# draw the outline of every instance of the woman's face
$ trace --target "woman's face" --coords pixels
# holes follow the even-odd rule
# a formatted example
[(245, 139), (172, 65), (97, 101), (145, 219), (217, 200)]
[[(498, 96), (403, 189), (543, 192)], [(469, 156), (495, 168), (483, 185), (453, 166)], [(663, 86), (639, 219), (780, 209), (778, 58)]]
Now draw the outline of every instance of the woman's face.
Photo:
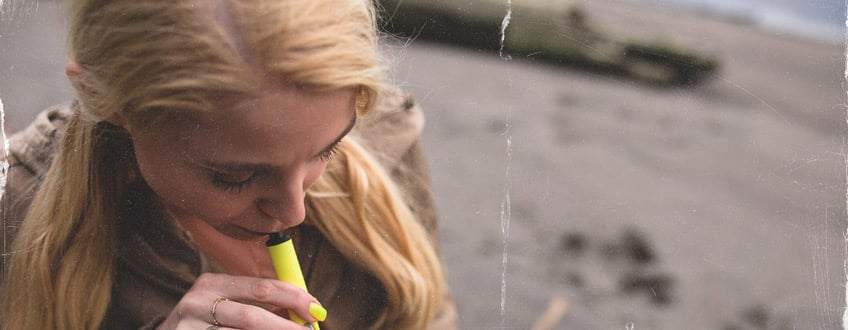
[(141, 174), (169, 211), (179, 220), (201, 220), (227, 236), (242, 240), (257, 240), (265, 238), (269, 234), (301, 223), (305, 217), (304, 200), (306, 191), (316, 180), (325, 168), (339, 140), (349, 132), (355, 122), (354, 91), (349, 89), (326, 92), (314, 92), (292, 86), (265, 90), (258, 98), (234, 102), (234, 106), (217, 109), (204, 117), (192, 127), (171, 128), (131, 133)]

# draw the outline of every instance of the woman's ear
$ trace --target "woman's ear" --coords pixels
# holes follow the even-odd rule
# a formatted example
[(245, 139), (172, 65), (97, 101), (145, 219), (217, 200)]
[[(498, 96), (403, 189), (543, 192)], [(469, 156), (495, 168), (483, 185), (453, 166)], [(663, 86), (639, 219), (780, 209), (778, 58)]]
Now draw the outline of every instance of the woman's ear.
[[(83, 78), (83, 68), (75, 61), (71, 59), (66, 63), (65, 70), (67, 76), (78, 93), (85, 94), (90, 93), (90, 89), (87, 85)], [(122, 114), (116, 111), (104, 119), (114, 125), (126, 128), (126, 119)]]
[(66, 64), (65, 69), (66, 74), (70, 80), (74, 81), (79, 79), (79, 78), (82, 73), (82, 68), (77, 62), (73, 60), (69, 60)]
[(90, 93), (91, 91), (87, 85), (83, 78), (83, 68), (75, 61), (72, 59), (66, 63), (65, 72), (67, 76), (70, 81), (72, 86), (78, 94), (86, 95)]

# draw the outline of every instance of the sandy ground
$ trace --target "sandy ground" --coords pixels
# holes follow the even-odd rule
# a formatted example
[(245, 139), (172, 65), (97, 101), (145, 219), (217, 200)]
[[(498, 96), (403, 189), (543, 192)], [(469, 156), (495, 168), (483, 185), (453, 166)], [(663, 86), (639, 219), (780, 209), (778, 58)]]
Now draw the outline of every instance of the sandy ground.
[[(464, 329), (531, 329), (548, 310), (553, 329), (838, 329), (844, 305), (846, 205), (844, 47), (763, 32), (743, 26), (657, 8), (640, 7), (618, 0), (584, 2), (591, 16), (609, 31), (640, 39), (664, 36), (720, 56), (724, 65), (722, 73), (706, 85), (687, 89), (649, 87), (634, 82), (557, 67), (420, 42), (387, 45), (394, 81), (414, 93), (425, 108), (428, 123), (424, 135), (441, 217), (441, 250)], [(62, 73), (62, 19), (52, 2), (41, 2), (36, 15), (23, 15), (0, 26), (0, 97), (6, 107), (6, 131), (19, 130), (37, 110), (70, 97)]]

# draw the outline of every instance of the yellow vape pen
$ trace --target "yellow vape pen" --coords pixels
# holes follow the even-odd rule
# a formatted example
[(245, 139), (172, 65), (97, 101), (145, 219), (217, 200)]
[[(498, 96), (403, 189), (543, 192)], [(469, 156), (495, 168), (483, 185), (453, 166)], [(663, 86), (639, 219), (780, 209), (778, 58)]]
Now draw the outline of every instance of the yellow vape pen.
[[(275, 271), (279, 280), (293, 284), (308, 292), (298, 259), (291, 238), (283, 232), (271, 234), (266, 242)], [(300, 325), (304, 325), (314, 330), (321, 330), (317, 322), (306, 322), (294, 312), (289, 310), (289, 316), (292, 321)]]

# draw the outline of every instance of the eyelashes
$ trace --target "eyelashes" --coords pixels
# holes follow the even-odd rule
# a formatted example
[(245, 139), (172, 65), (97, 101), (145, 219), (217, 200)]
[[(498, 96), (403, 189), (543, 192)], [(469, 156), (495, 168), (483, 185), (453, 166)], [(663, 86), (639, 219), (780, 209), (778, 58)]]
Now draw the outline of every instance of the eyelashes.
[(341, 141), (336, 143), (329, 149), (330, 150), (325, 151), (320, 154), (320, 159), (323, 161), (327, 162), (331, 161), (338, 152), (339, 150)]
[(226, 191), (237, 193), (241, 191), (251, 183), (254, 176), (253, 172), (242, 174), (237, 176), (224, 173), (209, 169), (209, 174), (211, 182), (214, 186)]
[[(255, 178), (261, 173), (269, 174), (261, 169), (253, 169), (237, 170), (233, 172), (228, 171), (221, 171), (211, 168), (206, 168), (207, 175), (212, 185), (222, 190), (233, 193), (239, 193), (255, 181)], [(318, 159), (323, 162), (330, 162), (339, 152), (341, 141), (336, 143), (331, 147), (318, 155)]]

